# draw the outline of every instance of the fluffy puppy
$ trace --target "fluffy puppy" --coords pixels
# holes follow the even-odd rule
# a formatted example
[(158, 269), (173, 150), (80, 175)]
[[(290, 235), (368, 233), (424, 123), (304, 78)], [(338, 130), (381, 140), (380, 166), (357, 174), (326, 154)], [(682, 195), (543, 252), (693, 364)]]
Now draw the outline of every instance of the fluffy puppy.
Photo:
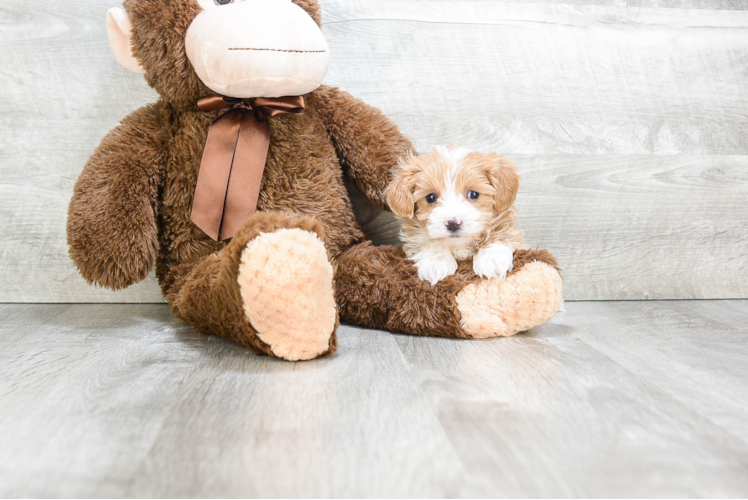
[(494, 153), (482, 154), (462, 146), (438, 146), (430, 153), (416, 157), (412, 156), (403, 160), (395, 171), (394, 179), (385, 192), (390, 209), (404, 221), (401, 234), (406, 254), (415, 264), (420, 278), (433, 284), (454, 273), (458, 267), (457, 261), (473, 258), (473, 269), (478, 276), (489, 278), (504, 278), (513, 267), (513, 251), (526, 248), (523, 232), (518, 229), (514, 203), (519, 187), (519, 177), (514, 166), (506, 159)]

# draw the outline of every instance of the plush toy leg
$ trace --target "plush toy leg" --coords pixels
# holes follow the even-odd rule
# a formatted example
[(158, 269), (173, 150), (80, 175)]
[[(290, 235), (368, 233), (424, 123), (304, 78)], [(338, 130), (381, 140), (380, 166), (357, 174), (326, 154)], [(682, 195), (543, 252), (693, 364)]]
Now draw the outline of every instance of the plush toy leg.
[(171, 288), (167, 296), (175, 316), (189, 323), (201, 332), (218, 335), (255, 351), (293, 361), (312, 359), (337, 349), (336, 331), (338, 320), (333, 291), (333, 272), (322, 238), (322, 226), (312, 218), (276, 212), (256, 213), (222, 250), (203, 259), (189, 271), (182, 273), (186, 277)]
[(480, 279), (472, 272), (470, 261), (462, 263), (456, 273), (433, 286), (419, 279), (416, 269), (399, 248), (374, 246), (364, 243), (349, 250), (340, 256), (335, 265), (336, 295), (342, 320), (353, 324), (415, 335), (430, 335), (461, 338), (483, 338), (495, 336), (509, 336), (545, 323), (553, 316), (560, 306), (562, 286), (555, 259), (546, 251), (519, 251), (515, 253), (514, 270), (504, 279)]
[[(459, 292), (456, 298), (457, 306), (461, 316), (461, 327), (473, 338), (484, 338), (498, 336), (510, 336), (540, 325), (551, 319), (560, 308), (562, 297), (562, 279), (553, 259), (553, 263), (541, 260), (534, 260), (527, 262), (515, 272), (503, 279), (478, 280), (468, 285)], [(521, 254), (515, 257), (515, 266), (518, 266), (516, 257), (527, 258), (529, 254)]]

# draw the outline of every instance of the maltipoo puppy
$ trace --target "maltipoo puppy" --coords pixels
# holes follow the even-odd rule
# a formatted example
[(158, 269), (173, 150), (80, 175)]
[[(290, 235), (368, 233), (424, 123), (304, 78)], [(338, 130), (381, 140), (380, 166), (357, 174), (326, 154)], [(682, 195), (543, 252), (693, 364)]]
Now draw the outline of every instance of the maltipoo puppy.
[(458, 261), (473, 258), (473, 269), (478, 276), (489, 278), (504, 278), (513, 266), (514, 250), (527, 248), (522, 231), (518, 229), (514, 203), (519, 187), (519, 177), (514, 166), (506, 159), (494, 153), (482, 154), (464, 147), (450, 145), (437, 147), (429, 154), (404, 159), (395, 172), (394, 179), (386, 191), (387, 202), (394, 213), (404, 220), (401, 236), (406, 254), (415, 264), (420, 278), (433, 284), (454, 273), (458, 267)]

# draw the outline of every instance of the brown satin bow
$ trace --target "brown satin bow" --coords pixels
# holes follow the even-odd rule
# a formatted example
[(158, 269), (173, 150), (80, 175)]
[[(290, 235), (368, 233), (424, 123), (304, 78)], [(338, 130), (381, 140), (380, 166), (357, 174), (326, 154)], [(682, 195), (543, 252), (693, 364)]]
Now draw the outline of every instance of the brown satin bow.
[(248, 100), (213, 95), (198, 100), (198, 108), (204, 112), (227, 108), (233, 108), (211, 123), (201, 163), (194, 197), (191, 220), (210, 237), (217, 241), (232, 238), (243, 222), (255, 212), (270, 141), (270, 129), (267, 118), (281, 114), (302, 114), (305, 109), (303, 96), (272, 98), (256, 98)]

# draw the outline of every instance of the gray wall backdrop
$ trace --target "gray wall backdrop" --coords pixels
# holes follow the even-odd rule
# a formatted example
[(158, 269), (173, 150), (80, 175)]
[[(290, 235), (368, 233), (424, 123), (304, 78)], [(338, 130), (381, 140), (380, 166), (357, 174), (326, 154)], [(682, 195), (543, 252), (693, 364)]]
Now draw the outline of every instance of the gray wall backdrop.
[[(565, 271), (566, 300), (729, 298), (748, 297), (748, 1), (742, 0), (567, 0), (538, 4), (531, 1), (379, 0), (323, 0), (325, 31), (334, 56), (326, 83), (341, 87), (383, 109), (424, 152), (436, 144), (456, 142), (484, 151), (495, 150), (512, 158), (520, 167), (524, 178), (517, 205), (529, 242), (554, 251)], [(66, 207), (77, 175), (101, 138), (127, 114), (157, 97), (141, 78), (119, 67), (108, 50), (104, 22), (106, 10), (118, 0), (29, 0), (0, 2), (0, 302), (161, 302), (160, 291), (152, 278), (123, 292), (113, 293), (87, 286), (67, 259), (65, 237)], [(358, 201), (361, 217), (379, 242), (396, 241), (396, 222), (367, 208)]]

